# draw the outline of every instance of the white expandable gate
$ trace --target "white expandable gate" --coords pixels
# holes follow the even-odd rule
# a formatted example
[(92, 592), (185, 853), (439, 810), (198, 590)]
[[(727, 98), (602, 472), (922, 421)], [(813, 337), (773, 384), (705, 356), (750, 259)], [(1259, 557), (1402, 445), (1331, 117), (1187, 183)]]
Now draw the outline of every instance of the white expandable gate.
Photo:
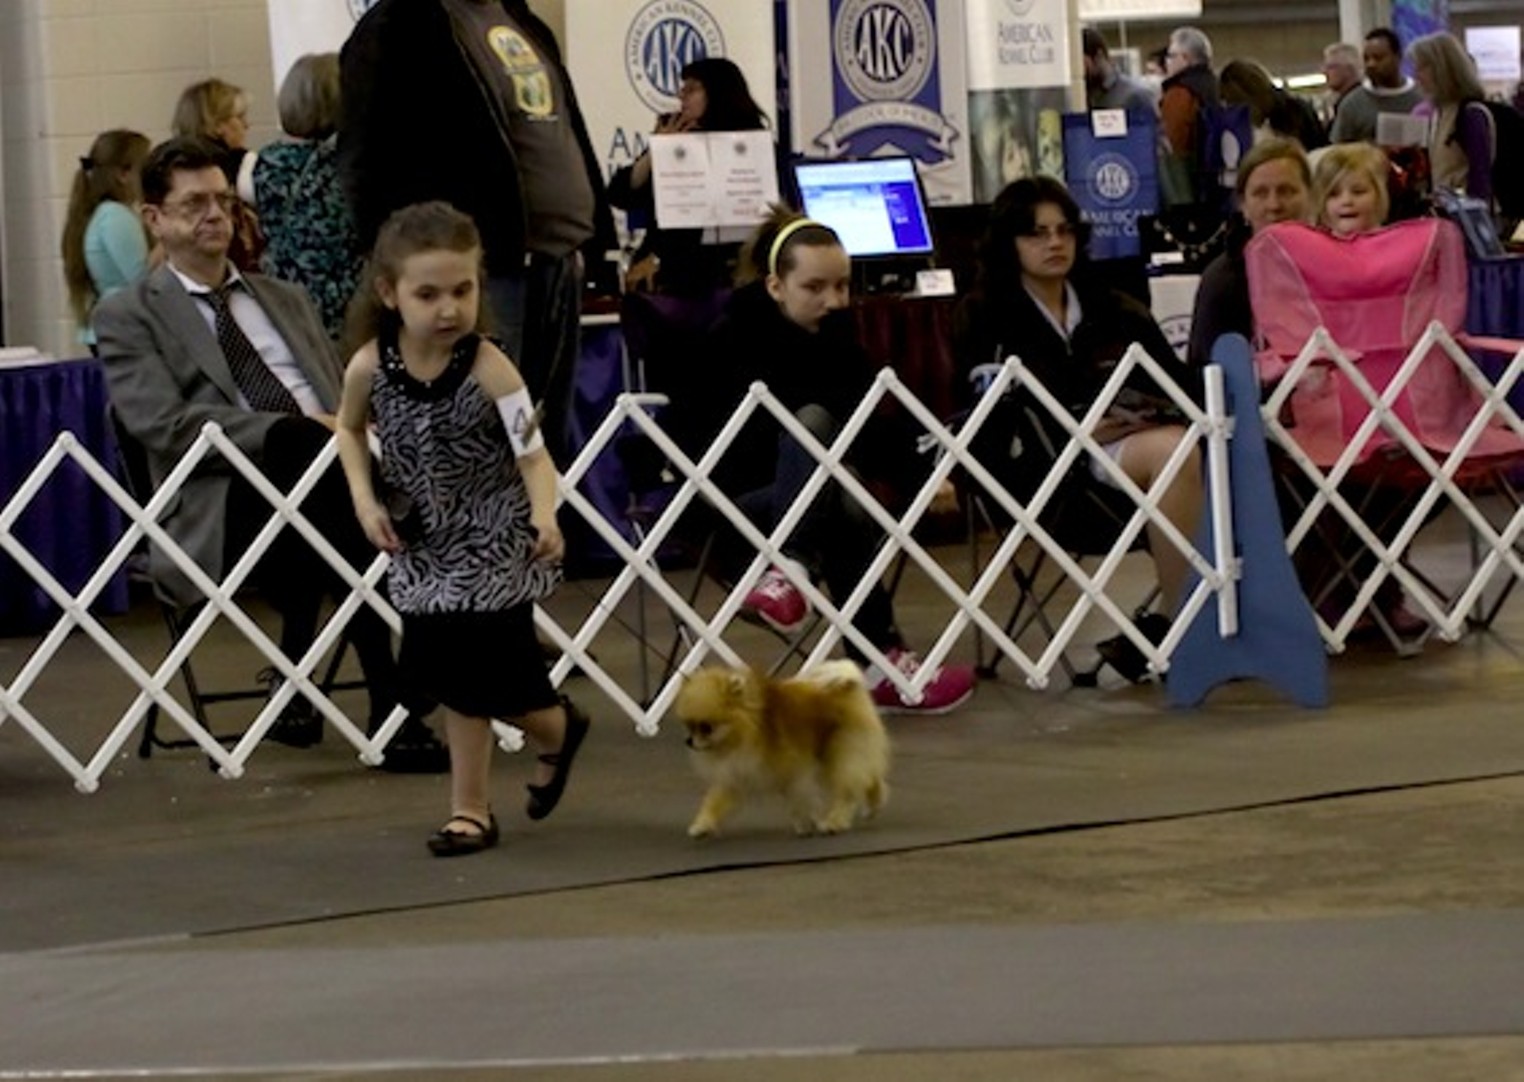
[[(847, 598), (829, 599), (807, 579), (793, 581), (827, 621), (806, 662), (821, 660), (844, 638), (881, 667), (907, 697), (915, 698), (972, 624), (1038, 688), (1044, 687), (1088, 614), (1097, 610), (1129, 636), (1159, 672), (1201, 608), (1216, 599), (1220, 635), (1237, 633), (1237, 575), (1227, 445), (1232, 431), (1219, 368), (1205, 370), (1205, 405), (1194, 402), (1143, 349), (1130, 348), (1084, 417), (1074, 418), (1015, 356), (1006, 361), (972, 412), (953, 432), (889, 370), (882, 371), (829, 447), (817, 442), (762, 384), (753, 386), (696, 462), (674, 443), (651, 413), (661, 396), (624, 393), (598, 426), (561, 480), (562, 507), (580, 516), (624, 564), (577, 627), (564, 629), (543, 607), (536, 610), (536, 626), (565, 652), (550, 674), (558, 685), (577, 667), (646, 735), (654, 734), (685, 673), (711, 658), (735, 665), (743, 660), (724, 635), (749, 590), (772, 563), (815, 496), (830, 482), (861, 504), (884, 532), (884, 541), (856, 589)], [(141, 507), (71, 434), (63, 432), (0, 513), (0, 547), (57, 602), (62, 614), (9, 683), (0, 684), (0, 724), (13, 719), (70, 775), (81, 792), (93, 791), (152, 703), (195, 741), (225, 777), (237, 777), (292, 694), (304, 694), (368, 764), (377, 762), (405, 716), (400, 706), (372, 738), (355, 726), (318, 688), (310, 676), (361, 603), (370, 605), (396, 630), (399, 617), (376, 588), (387, 562), (381, 554), (363, 571), (349, 566), (301, 513), (301, 503), (337, 453), (331, 443), (288, 494), (279, 492), (215, 425), (208, 425), (146, 505)], [(1322, 506), (1334, 506), (1379, 557), (1379, 566), (1360, 594), (1367, 601), (1384, 575), (1395, 574), (1446, 636), (1458, 635), (1469, 607), (1496, 574), (1524, 575), (1514, 544), (1524, 526), (1524, 511), (1496, 532), (1450, 478), (1486, 417), (1498, 412), (1522, 435), (1524, 426), (1503, 399), (1524, 365), (1522, 352), (1494, 387), (1444, 332), (1431, 328), (1386, 395), (1376, 395), (1325, 334), (1315, 335), (1263, 410), (1267, 428), (1318, 485), (1317, 502), (1294, 528), (1288, 543), (1294, 550)], [(1320, 359), (1337, 364), (1364, 388), (1373, 410), (1363, 432), (1380, 423), (1394, 434), (1434, 478), (1421, 506), (1390, 545), (1374, 537), (1336, 490), (1350, 463), (1343, 460), (1325, 475), (1305, 459), (1276, 418), (1295, 380)], [(352, 587), (302, 659), (287, 659), (233, 596), (283, 524), (298, 530)], [(12, 530), (29, 503), (66, 460), (74, 462), (129, 517), (129, 527), (78, 593), (72, 595), (23, 546)], [(151, 669), (138, 661), (88, 609), (144, 536), (167, 553), (209, 600), (185, 634)], [(220, 454), (269, 500), (273, 514), (245, 556), (215, 583), (172, 541), (157, 520), (199, 463)], [(168, 690), (179, 667), (218, 617), (226, 618), (286, 680), (233, 748), (224, 748)], [(77, 759), (22, 700), (74, 630), (86, 633), (140, 690), (87, 762)], [(709, 478), (745, 424), (759, 412), (774, 418), (818, 463), (799, 497), (770, 534), (763, 534)], [(850, 623), (871, 587), (902, 552), (951, 603), (954, 613), (925, 654), (914, 680), (894, 668)], [(691, 633), (691, 643), (676, 670), (644, 705), (598, 664), (590, 646), (637, 582), (652, 592)], [(1099, 447), (1093, 434), (1117, 393), (1141, 367), (1187, 418), (1188, 435), (1149, 492), (1141, 491)], [(699, 498), (709, 502), (756, 551), (749, 566), (711, 617), (703, 617), (664, 574), (657, 557), (686, 507)], [(1390, 403), (1433, 343), (1438, 343), (1485, 396), (1485, 406), (1462, 447), (1442, 464), (1434, 461), (1391, 412)], [(1023, 506), (968, 451), (1001, 395), (1019, 387), (1070, 434), (1042, 485)], [(617, 438), (633, 430), (645, 434), (670, 461), (677, 489), (649, 531), (636, 545), (579, 490), (581, 480)], [(901, 516), (888, 512), (843, 464), (848, 450), (885, 397), (898, 401), (939, 450), (929, 474)], [(941, 483), (959, 468), (1013, 524), (966, 590), (915, 539), (914, 532)], [(1042, 527), (1041, 514), (1081, 455), (1093, 458), (1137, 508), (1110, 550), (1089, 573)], [(1133, 540), (1152, 523), (1187, 557), (1200, 578), (1161, 644), (1149, 641), (1107, 590)], [(1039, 654), (1029, 656), (982, 607), (1022, 543), (1039, 544), (1076, 589), (1078, 597)], [(1455, 501), (1489, 549), (1470, 584), (1447, 609), (1400, 564), (1426, 511), (1441, 494)], [(1156, 505), (1198, 441), (1203, 444), (1215, 545), (1207, 554), (1165, 520)], [(1331, 648), (1342, 646), (1352, 615), (1323, 631)], [(518, 731), (498, 725), (499, 740), (509, 750), (522, 744)]]
[[(1465, 631), (1470, 614), (1477, 610), (1489, 585), (1502, 572), (1524, 579), (1524, 563), (1516, 546), (1524, 526), (1524, 508), (1514, 505), (1506, 525), (1497, 529), (1455, 477), (1493, 417), (1500, 418), (1512, 433), (1524, 440), (1524, 423), (1506, 399), (1524, 369), (1524, 350), (1520, 350), (1494, 381), (1488, 377), (1442, 324), (1432, 322), (1384, 389), (1377, 393), (1358, 365), (1321, 327), (1313, 333), (1261, 409), (1268, 438), (1283, 449), (1316, 491), (1295, 523), (1288, 523), (1287, 550), (1296, 552), (1325, 510), (1331, 508), (1377, 560), (1348, 606), (1331, 626), (1320, 613), (1317, 620), (1326, 645), (1332, 652), (1342, 651), (1347, 638), (1383, 581), (1393, 576), (1440, 637), (1453, 642)], [(1429, 479), (1420, 497), (1389, 543), (1381, 540), (1339, 490), (1368, 439), (1379, 428), (1387, 432)], [(1281, 422), (1282, 412), (1299, 383), (1327, 377), (1325, 366), (1333, 366), (1357, 391), (1370, 410), (1334, 464), (1325, 471), (1312, 461)], [(1455, 366), (1467, 385), (1478, 393), (1480, 404), (1453, 450), (1440, 462), (1394, 411), (1393, 406), (1424, 364), (1442, 363), (1434, 350)], [(1462, 515), (1472, 535), (1475, 559), (1469, 581), (1450, 598), (1443, 597), (1406, 563), (1417, 536), (1441, 496), (1449, 500)]]

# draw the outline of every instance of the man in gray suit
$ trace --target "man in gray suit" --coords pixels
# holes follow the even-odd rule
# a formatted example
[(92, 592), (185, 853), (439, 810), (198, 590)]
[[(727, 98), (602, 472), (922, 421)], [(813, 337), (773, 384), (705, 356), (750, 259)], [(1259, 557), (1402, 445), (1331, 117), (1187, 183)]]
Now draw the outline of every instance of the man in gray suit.
[[(236, 270), (228, 260), (235, 195), (218, 165), (215, 148), (197, 140), (173, 139), (153, 149), (142, 170), (143, 218), (166, 258), (164, 264), (98, 305), (93, 322), (120, 426), (144, 448), (153, 484), (160, 484), (209, 421), (214, 421), (278, 488), (289, 490), (329, 439), (341, 389), (341, 364), (306, 293), (298, 286)], [(198, 467), (163, 520), (166, 530), (215, 581), (235, 564), (271, 514), (271, 507), (242, 476), (214, 453)], [(314, 641), (322, 595), (349, 589), (293, 530), (286, 529), (263, 558), (255, 579), (282, 617), (281, 648), (295, 659)], [(302, 504), (302, 511), (348, 561), (362, 568), (375, 556), (356, 521), (337, 462)], [(400, 694), (389, 634), (374, 611), (363, 605), (348, 629), (370, 687), (372, 730), (388, 715)], [(444, 770), (449, 766), (443, 749), (425, 724), (412, 715), (386, 751), (386, 767), (398, 770)], [(271, 730), (271, 738), (299, 747), (321, 740), (321, 720), (299, 696)], [(157, 548), (152, 554), (155, 586), (173, 604), (188, 607), (203, 600), (198, 590)]]

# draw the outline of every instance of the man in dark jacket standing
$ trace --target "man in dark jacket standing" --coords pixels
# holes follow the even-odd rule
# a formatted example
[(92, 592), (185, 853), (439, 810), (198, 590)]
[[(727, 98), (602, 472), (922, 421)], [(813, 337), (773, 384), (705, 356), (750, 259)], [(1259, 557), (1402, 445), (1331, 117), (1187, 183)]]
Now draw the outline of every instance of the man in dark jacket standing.
[(1212, 44), (1206, 34), (1194, 27), (1179, 27), (1170, 34), (1160, 105), (1160, 174), (1163, 209), (1160, 218), (1168, 240), (1181, 247), (1188, 268), (1198, 270), (1210, 256), (1219, 229), (1227, 217), (1227, 200), (1207, 154), (1211, 114), (1221, 115), (1218, 79), (1212, 68)]
[(341, 53), (343, 112), (338, 148), (364, 243), (369, 246), (385, 217), (402, 206), (431, 199), (445, 200), (474, 218), (484, 238), (487, 301), (496, 334), (503, 339), (544, 412), (544, 436), (554, 458), (564, 467), (567, 458), (566, 429), (574, 385), (585, 249), (599, 255), (615, 243), (601, 173), (554, 36), (523, 0), (379, 0), (359, 21)]

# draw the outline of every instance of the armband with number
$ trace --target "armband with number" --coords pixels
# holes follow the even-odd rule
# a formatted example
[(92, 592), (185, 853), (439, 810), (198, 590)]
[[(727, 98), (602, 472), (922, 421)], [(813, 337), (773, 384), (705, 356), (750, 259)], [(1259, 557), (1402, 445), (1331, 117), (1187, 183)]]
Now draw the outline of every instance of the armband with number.
[(539, 415), (534, 408), (527, 389), (522, 388), (514, 393), (494, 399), (506, 429), (515, 457), (522, 457), (544, 447)]

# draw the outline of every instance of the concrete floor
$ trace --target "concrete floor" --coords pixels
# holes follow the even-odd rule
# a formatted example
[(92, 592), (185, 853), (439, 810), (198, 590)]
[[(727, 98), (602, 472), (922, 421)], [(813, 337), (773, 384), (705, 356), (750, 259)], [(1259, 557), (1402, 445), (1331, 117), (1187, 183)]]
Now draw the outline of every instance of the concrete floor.
[[(1349, 1080), (1524, 1079), (1524, 973), (1494, 972), (1459, 948), (1523, 916), (1524, 725), (1495, 738), (1496, 776), (1317, 798), (1271, 807), (811, 862), (732, 869), (137, 944), (0, 955), (0, 1000), (18, 1007), (73, 965), (96, 982), (59, 995), (60, 1018), (74, 1021), (76, 1058), (50, 1066), (11, 1061), (5, 1019), (28, 1016), (0, 1009), (0, 1078), (164, 1076), (143, 1063), (180, 1063), (175, 1076), (289, 1079), (453, 1078), (695, 1082), (773, 1080), (1103, 1080), (1342, 1079)], [(1507, 609), (1499, 628), (1405, 661), (1372, 649), (1335, 659), (1335, 705), (1323, 716), (1293, 711), (1253, 692), (1221, 695), (1200, 716), (1273, 736), (1329, 718), (1388, 736), (1394, 754), (1422, 755), (1414, 730), (1451, 719), (1513, 711), (1524, 682), (1524, 617)], [(258, 974), (280, 963), (312, 984), (289, 992), (301, 1004), (365, 978), (400, 986), (386, 1006), (404, 1018), (381, 1031), (379, 1014), (324, 1054), (301, 1060), (306, 1035), (283, 1012), (280, 992), (261, 995)], [(1030, 692), (1012, 685), (982, 693), (962, 715), (933, 723), (951, 747), (960, 728), (1008, 724), (1013, 706), (1078, 718), (1136, 713), (1139, 751), (1161, 738), (1154, 691)], [(989, 937), (1057, 936), (1078, 969), (1013, 974), (1013, 1003), (990, 1004), (986, 985), (948, 986), (931, 964), (920, 977), (912, 964), (931, 935), (950, 956), (976, 953)], [(133, 967), (193, 974), (163, 997), (156, 1057), (113, 1059), (111, 1010), (144, 1010)], [(829, 981), (790, 980), (834, 965), (831, 943), (903, 943), (907, 966), (885, 985), (828, 997)], [(687, 952), (714, 959), (690, 990), (618, 982), (616, 960), (645, 951)], [(487, 960), (551, 959), (501, 980), (509, 995), (482, 997), (483, 984), (438, 962), (467, 946)], [(1432, 956), (1433, 988), (1365, 988), (1385, 964), (1419, 966), (1450, 935), (1459, 946)], [(1159, 980), (1158, 1000), (1133, 1003), (1106, 976), (1144, 962)], [(728, 968), (760, 942), (774, 957), (756, 986), (726, 984)], [(1264, 934), (1259, 964), (1210, 975), (1214, 949), (1232, 951)], [(140, 782), (173, 758), (127, 764), (108, 784), (162, 797), (162, 786)], [(1368, 971), (1343, 975), (1323, 943), (1356, 944), (1369, 932)], [(848, 1040), (881, 1010), (915, 1020), (875, 1045)], [(0, 848), (0, 878), (27, 873), (28, 841), (8, 831)], [(1276, 1029), (1249, 1005), (1295, 1006), (1300, 973), (1309, 974), (1300, 1020)], [(134, 836), (130, 796), (91, 839)], [(1036, 750), (1062, 756), (1057, 726), (1017, 733)], [(263, 1067), (234, 1053), (242, 1029), (271, 1050)], [(201, 826), (209, 848), (234, 836), (240, 825), (214, 816)], [(963, 957), (973, 973), (1033, 956)], [(1201, 1016), (1175, 1018), (1149, 1038), (1146, 1022), (1176, 1007)], [(713, 1033), (754, 1032), (755, 1043), (710, 1047)], [(997, 1006), (1017, 1014), (1006, 1028), (974, 1025)], [(640, 1037), (613, 1054), (604, 1039), (627, 1028)], [(488, 1031), (535, 1031), (536, 1041), (490, 1040)], [(392, 1050), (411, 1026), (419, 1051), (412, 1057)], [(11, 724), (0, 729), (0, 748), (21, 748)], [(96, 798), (69, 795), (71, 821)], [(600, 659), (615, 664), (613, 643), (599, 642)], [(1111, 938), (1117, 955), (1085, 953)], [(806, 1031), (828, 1039), (790, 1042)], [(843, 967), (874, 963), (844, 955)], [(1043, 1043), (1043, 1032), (1076, 1036)]]

